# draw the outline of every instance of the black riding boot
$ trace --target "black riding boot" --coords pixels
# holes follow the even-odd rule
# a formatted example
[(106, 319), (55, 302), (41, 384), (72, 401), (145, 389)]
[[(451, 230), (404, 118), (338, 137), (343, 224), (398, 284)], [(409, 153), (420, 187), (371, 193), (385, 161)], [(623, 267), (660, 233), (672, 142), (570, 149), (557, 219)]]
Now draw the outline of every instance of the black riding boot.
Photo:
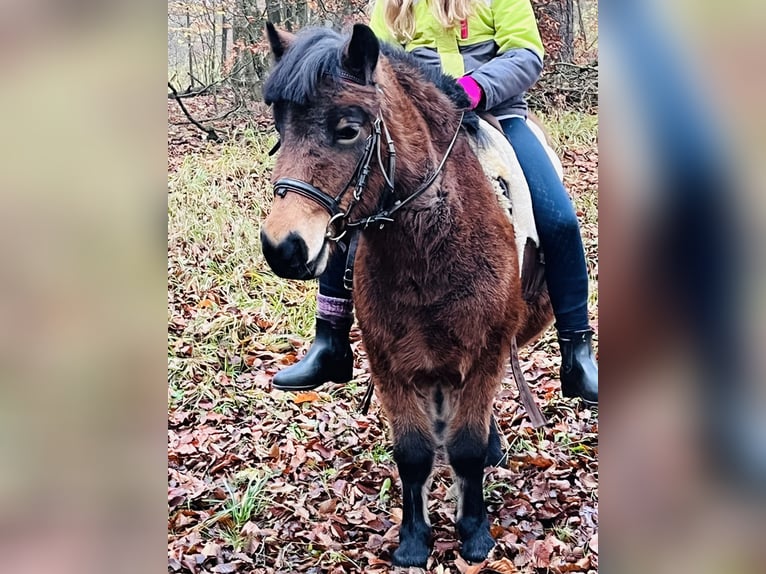
[(309, 351), (299, 362), (277, 373), (273, 378), (273, 386), (278, 389), (289, 391), (302, 391), (314, 389), (326, 382), (346, 383), (353, 378), (353, 356), (349, 340), (351, 322), (345, 322), (335, 325), (324, 319), (316, 318), (316, 337)]
[(562, 394), (566, 397), (581, 397), (584, 403), (591, 406), (598, 405), (598, 368), (592, 348), (592, 330), (572, 332), (564, 332), (559, 334), (559, 342), (562, 359), (560, 375)]

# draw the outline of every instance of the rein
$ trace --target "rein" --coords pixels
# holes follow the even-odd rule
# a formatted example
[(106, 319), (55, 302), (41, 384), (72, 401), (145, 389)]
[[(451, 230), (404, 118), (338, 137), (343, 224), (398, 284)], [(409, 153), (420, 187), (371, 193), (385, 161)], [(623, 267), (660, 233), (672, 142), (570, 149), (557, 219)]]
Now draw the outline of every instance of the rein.
[[(346, 184), (335, 197), (304, 181), (290, 178), (280, 178), (274, 185), (274, 194), (284, 198), (288, 191), (297, 193), (315, 202), (330, 214), (326, 235), (328, 239), (337, 242), (346, 235), (349, 228), (365, 230), (371, 225), (379, 224), (381, 230), (385, 223), (394, 221), (393, 216), (400, 210), (415, 200), (430, 188), (441, 172), (455, 144), (461, 128), (464, 115), (462, 111), (458, 126), (442, 159), (432, 174), (411, 194), (403, 200), (397, 200), (390, 209), (383, 209), (372, 215), (353, 221), (349, 221), (352, 210), (358, 202), (367, 186), (373, 156), (377, 156), (378, 163), (385, 182), (385, 192), (393, 193), (395, 189), (395, 181), (396, 155), (395, 146), (385, 123), (380, 115), (375, 120), (372, 131), (367, 138), (364, 150), (358, 161), (354, 171)], [(353, 187), (352, 199), (345, 211), (340, 208), (340, 202), (346, 192)], [(387, 164), (384, 168), (381, 150), (383, 137), (385, 137), (388, 154)], [(278, 142), (270, 153), (274, 153), (280, 147)], [(340, 227), (338, 234), (333, 232), (335, 225)]]
[[(397, 200), (392, 208), (388, 210), (382, 210), (375, 214), (359, 220), (351, 222), (346, 222), (346, 227), (361, 227), (366, 230), (370, 225), (377, 223), (381, 224), (379, 228), (382, 228), (385, 222), (394, 222), (393, 216), (401, 209), (416, 199), (429, 189), (441, 172), (455, 144), (461, 128), (464, 115), (462, 111), (458, 126), (442, 159), (438, 166), (430, 176), (418, 189), (403, 200)], [(392, 193), (394, 189), (393, 182), (393, 177), (387, 177), (384, 171), (384, 177), (386, 180), (386, 186)], [(389, 144), (389, 154), (393, 153), (393, 144), (386, 129), (386, 134)], [(378, 158), (380, 163), (382, 163), (380, 157), (380, 147), (378, 144)], [(377, 119), (382, 122), (382, 117)], [(349, 207), (347, 213), (351, 212)]]

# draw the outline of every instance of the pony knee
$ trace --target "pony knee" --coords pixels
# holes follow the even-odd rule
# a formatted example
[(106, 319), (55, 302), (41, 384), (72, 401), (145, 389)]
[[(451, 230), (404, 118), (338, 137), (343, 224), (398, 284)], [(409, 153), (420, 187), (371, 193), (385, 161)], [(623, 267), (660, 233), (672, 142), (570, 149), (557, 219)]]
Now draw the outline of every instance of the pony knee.
[(483, 475), (484, 465), (487, 456), (488, 446), (488, 434), (480, 433), (466, 429), (457, 433), (452, 437), (447, 446), (447, 452), (450, 464), (458, 476), (463, 477), (471, 477), (477, 475)]
[(431, 439), (418, 432), (409, 432), (396, 439), (393, 450), (394, 459), (397, 464), (402, 481), (423, 483), (428, 479), (433, 465), (435, 449)]

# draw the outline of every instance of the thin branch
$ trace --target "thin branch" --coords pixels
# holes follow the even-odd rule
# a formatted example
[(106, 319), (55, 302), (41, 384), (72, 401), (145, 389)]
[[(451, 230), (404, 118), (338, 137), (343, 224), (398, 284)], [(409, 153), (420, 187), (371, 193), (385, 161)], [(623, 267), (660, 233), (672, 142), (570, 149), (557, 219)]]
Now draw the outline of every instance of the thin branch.
[(168, 81), (168, 86), (172, 92), (179, 106), (191, 123), (207, 134), (207, 139), (216, 142), (222, 141), (213, 128), (207, 128), (199, 122), (193, 118), (186, 108), (179, 96), (177, 91), (173, 85)]
[[(225, 119), (242, 108), (243, 103), (240, 101), (235, 107), (223, 114), (219, 116), (202, 120), (199, 122), (208, 122), (219, 121)], [(170, 122), (174, 125), (187, 125), (192, 123), (192, 121), (188, 121), (184, 122)]]
[(583, 42), (587, 47), (588, 41), (584, 23), (583, 15), (582, 10), (581, 0), (576, 0), (579, 27), (581, 36), (583, 40)]
[(168, 99), (176, 99), (193, 97), (207, 94), (212, 87), (228, 80), (241, 70), (238, 67), (244, 68), (244, 64), (237, 63), (227, 75), (198, 90), (191, 91), (191, 90), (176, 95), (172, 94), (168, 94)]

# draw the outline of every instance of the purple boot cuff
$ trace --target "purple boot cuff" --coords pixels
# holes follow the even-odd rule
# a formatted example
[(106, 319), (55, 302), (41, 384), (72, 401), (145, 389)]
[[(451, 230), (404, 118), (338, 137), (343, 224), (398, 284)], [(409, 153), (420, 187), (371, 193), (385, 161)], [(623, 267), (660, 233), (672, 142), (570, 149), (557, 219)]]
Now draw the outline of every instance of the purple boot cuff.
[(353, 300), (349, 299), (330, 297), (322, 294), (318, 294), (317, 301), (317, 316), (335, 325), (346, 324), (353, 321)]

